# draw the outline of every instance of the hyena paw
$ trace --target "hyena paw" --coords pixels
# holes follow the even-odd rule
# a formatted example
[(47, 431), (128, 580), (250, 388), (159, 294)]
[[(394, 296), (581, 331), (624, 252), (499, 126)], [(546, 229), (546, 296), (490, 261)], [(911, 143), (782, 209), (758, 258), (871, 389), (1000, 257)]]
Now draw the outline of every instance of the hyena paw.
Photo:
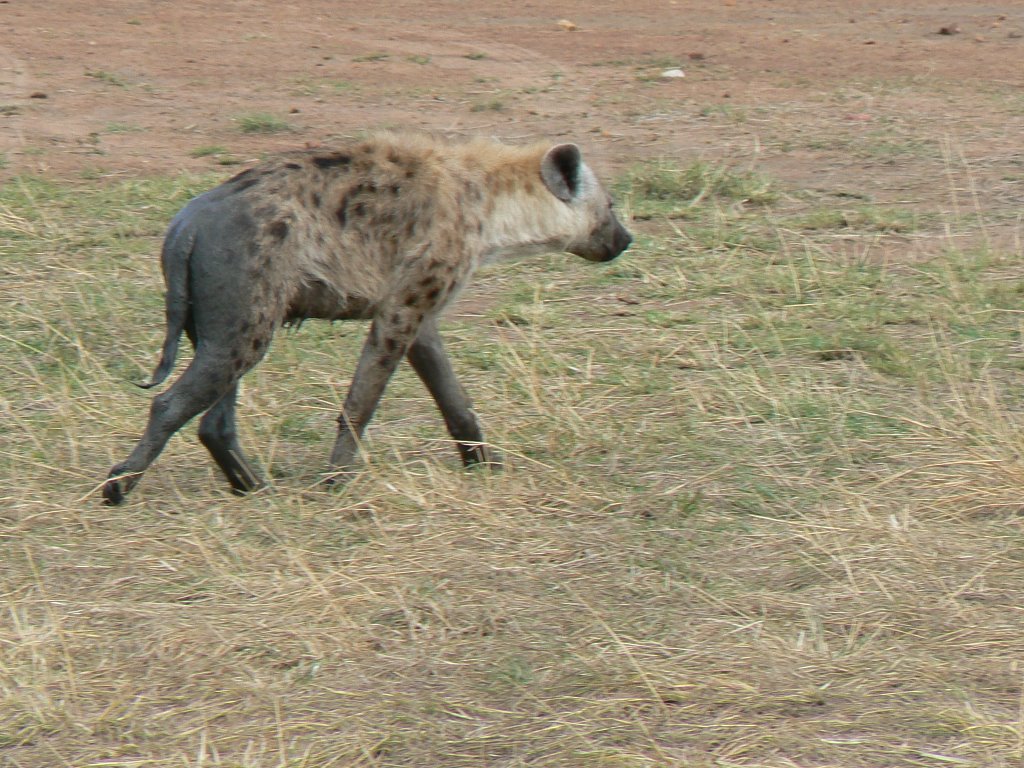
[(102, 487), (102, 495), (104, 499), (104, 504), (112, 506), (122, 504), (127, 494), (137, 481), (139, 475), (125, 475), (124, 466), (119, 465), (110, 470), (107, 480)]
[(330, 469), (323, 477), (318, 484), (325, 489), (336, 489), (344, 487), (357, 473), (351, 469)]
[(500, 452), (491, 446), (484, 443), (460, 444), (458, 446), (463, 463), (466, 469), (473, 469), (479, 467), (483, 467), (493, 471), (500, 470), (503, 466), (503, 458)]
[(121, 487), (121, 483), (120, 479), (108, 479), (102, 487), (103, 503), (112, 506), (121, 504), (124, 500), (125, 496), (125, 490)]

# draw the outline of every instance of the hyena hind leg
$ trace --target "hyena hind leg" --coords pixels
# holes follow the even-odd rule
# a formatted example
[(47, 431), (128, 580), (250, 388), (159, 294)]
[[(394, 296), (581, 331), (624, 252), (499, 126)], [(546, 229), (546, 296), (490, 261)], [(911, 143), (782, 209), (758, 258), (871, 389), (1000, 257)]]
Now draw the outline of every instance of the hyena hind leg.
[(199, 353), (178, 380), (168, 389), (153, 399), (146, 428), (141, 438), (127, 459), (111, 469), (102, 491), (106, 504), (119, 504), (165, 447), (170, 437), (195, 416), (211, 407), (234, 385), (236, 378), (217, 361)]
[(264, 486), (265, 482), (243, 452), (238, 439), (235, 415), (238, 386), (237, 381), (205, 414), (199, 423), (198, 434), (200, 440), (210, 453), (222, 471), (236, 494), (243, 495)]

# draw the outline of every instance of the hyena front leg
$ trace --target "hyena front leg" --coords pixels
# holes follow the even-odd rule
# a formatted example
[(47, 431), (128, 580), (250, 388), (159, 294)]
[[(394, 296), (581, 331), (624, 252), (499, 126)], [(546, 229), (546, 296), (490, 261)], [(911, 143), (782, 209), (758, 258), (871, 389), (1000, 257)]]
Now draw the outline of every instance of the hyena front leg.
[(407, 354), (410, 363), (431, 394), (443, 416), (449, 433), (455, 440), (464, 465), (470, 467), (482, 464), (498, 467), (502, 463), (494, 450), (484, 442), (483, 433), (469, 397), (457, 379), (433, 318), (428, 318), (423, 323)]
[(423, 311), (409, 306), (396, 310), (387, 310), (377, 315), (371, 324), (368, 336), (365, 342), (341, 413), (338, 418), (339, 432), (331, 454), (329, 473), (324, 482), (329, 485), (346, 480), (352, 473), (360, 440), (394, 371), (415, 338), (423, 319)]

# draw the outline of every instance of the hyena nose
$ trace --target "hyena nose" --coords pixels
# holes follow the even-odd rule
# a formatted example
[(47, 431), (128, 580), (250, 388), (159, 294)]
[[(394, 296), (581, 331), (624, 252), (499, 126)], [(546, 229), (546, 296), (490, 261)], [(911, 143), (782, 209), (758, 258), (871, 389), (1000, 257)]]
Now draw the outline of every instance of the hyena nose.
[(633, 241), (631, 233), (619, 224), (614, 233), (610, 258), (615, 258), (628, 248)]

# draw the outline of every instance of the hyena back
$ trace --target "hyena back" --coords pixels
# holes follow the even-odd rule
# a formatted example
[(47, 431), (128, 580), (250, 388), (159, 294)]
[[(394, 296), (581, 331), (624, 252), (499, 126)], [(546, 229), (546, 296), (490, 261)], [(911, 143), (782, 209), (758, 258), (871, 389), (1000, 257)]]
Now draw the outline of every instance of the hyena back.
[(264, 356), (277, 326), (310, 318), (372, 320), (343, 408), (326, 482), (347, 477), (356, 461), (359, 440), (396, 366), (405, 356), (433, 396), (466, 465), (498, 463), (484, 438), (469, 398), (457, 380), (437, 330), (437, 317), (482, 262), (533, 253), (567, 251), (593, 261), (612, 260), (628, 247), (632, 238), (615, 216), (609, 198), (573, 144), (522, 148), (482, 140), (453, 144), (427, 137), (384, 134), (336, 148), (290, 152), (246, 171), (190, 201), (171, 222), (162, 248), (167, 328), (162, 355), (147, 388), (163, 382), (173, 367), (183, 330), (196, 349), (192, 361), (171, 387), (153, 399), (145, 432), (127, 459), (113, 467), (102, 489), (106, 503), (119, 504), (176, 431), (200, 413), (199, 437), (238, 494), (259, 488), (263, 481), (240, 447), (234, 423), (238, 379)]

